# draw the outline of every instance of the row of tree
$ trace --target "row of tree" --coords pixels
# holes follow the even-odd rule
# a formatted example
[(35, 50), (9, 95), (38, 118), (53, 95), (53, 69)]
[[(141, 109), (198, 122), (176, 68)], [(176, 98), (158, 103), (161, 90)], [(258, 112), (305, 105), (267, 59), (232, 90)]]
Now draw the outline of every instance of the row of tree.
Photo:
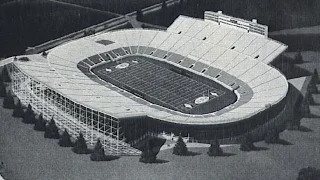
[[(173, 149), (173, 154), (176, 155), (183, 156), (187, 156), (189, 153), (188, 149), (185, 142), (183, 140), (181, 136), (180, 135)], [(147, 148), (144, 149), (144, 150), (141, 155), (140, 162), (148, 163), (152, 163), (156, 162), (156, 156), (158, 152), (156, 153), (155, 153), (151, 151), (152, 147), (148, 147), (150, 146), (148, 143)], [(211, 144), (207, 153), (210, 156), (216, 157), (219, 156), (224, 156), (225, 154), (220, 146), (219, 140), (215, 138), (213, 142)], [(251, 134), (248, 133), (245, 137), (243, 141), (240, 146), (240, 150), (243, 151), (253, 151), (257, 150), (257, 147), (255, 147), (253, 138), (252, 138)], [(268, 144), (272, 144), (279, 143), (280, 139), (279, 136), (279, 132), (274, 129), (270, 129), (267, 133), (265, 137), (265, 142)]]

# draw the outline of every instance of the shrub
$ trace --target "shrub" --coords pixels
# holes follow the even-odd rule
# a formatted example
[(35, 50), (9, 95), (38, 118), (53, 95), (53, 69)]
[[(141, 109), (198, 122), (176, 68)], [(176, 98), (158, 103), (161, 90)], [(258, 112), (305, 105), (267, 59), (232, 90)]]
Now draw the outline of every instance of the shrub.
[(308, 168), (303, 168), (299, 171), (297, 180), (319, 180), (320, 178), (320, 170), (313, 167), (306, 167)]
[(55, 123), (54, 119), (52, 118), (49, 123), (46, 127), (44, 135), (45, 138), (59, 139), (60, 137), (58, 130), (58, 128)]
[(39, 116), (35, 121), (34, 130), (39, 131), (46, 131), (46, 122), (43, 118), (43, 116), (41, 113)]
[(312, 78), (309, 82), (309, 83), (307, 87), (307, 92), (308, 90), (311, 94), (315, 94), (319, 92), (318, 91), (315, 80), (312, 80)]
[(311, 81), (315, 84), (318, 84), (320, 82), (319, 77), (319, 73), (318, 75), (317, 69), (314, 69), (314, 70)]
[(70, 138), (71, 138), (69, 134), (66, 129), (65, 129), (59, 140), (58, 144), (62, 147), (72, 147), (73, 145), (73, 144)]
[(279, 133), (274, 129), (272, 129), (268, 131), (265, 137), (265, 142), (268, 143), (275, 143), (279, 142)]
[(256, 149), (256, 147), (254, 146), (252, 138), (250, 134), (248, 134), (245, 138), (245, 139), (241, 145), (240, 146), (240, 150), (243, 151), (252, 151)]
[(208, 152), (206, 153), (210, 156), (214, 156), (214, 157), (218, 156), (222, 156), (223, 155), (223, 151), (220, 146), (218, 139), (215, 139), (213, 143), (211, 144)]
[(0, 97), (6, 97), (7, 95), (6, 88), (1, 78), (0, 83)]
[(24, 113), (23, 108), (21, 104), (21, 102), (19, 99), (18, 101), (14, 108), (12, 116), (15, 117), (23, 117)]
[(298, 52), (295, 56), (295, 63), (300, 64), (304, 62), (303, 58), (301, 54), (301, 52)]
[(3, 104), (3, 108), (10, 109), (14, 109), (14, 99), (10, 91), (6, 94), (8, 95), (4, 98)]
[(31, 124), (35, 122), (35, 115), (33, 110), (32, 109), (31, 105), (29, 104), (25, 113), (24, 113), (22, 122), (26, 123), (27, 124)]
[(90, 155), (90, 159), (93, 161), (104, 161), (106, 158), (106, 156), (103, 148), (101, 143), (99, 139), (98, 140), (96, 144), (92, 154)]
[(175, 143), (175, 147), (173, 149), (173, 154), (178, 155), (184, 156), (187, 155), (188, 151), (188, 150), (185, 143), (180, 135), (179, 137), (176, 144)]
[(72, 151), (78, 154), (87, 154), (88, 152), (88, 148), (85, 140), (82, 133), (80, 133), (72, 149)]
[(152, 136), (150, 136), (144, 140), (142, 146), (138, 149), (142, 150), (142, 153), (140, 157), (139, 161), (145, 163), (155, 163), (156, 161), (156, 157), (164, 143), (165, 143), (166, 139), (161, 138)]
[(6, 67), (5, 65), (1, 73), (2, 78), (4, 82), (11, 82), (11, 80), (7, 69), (7, 65)]

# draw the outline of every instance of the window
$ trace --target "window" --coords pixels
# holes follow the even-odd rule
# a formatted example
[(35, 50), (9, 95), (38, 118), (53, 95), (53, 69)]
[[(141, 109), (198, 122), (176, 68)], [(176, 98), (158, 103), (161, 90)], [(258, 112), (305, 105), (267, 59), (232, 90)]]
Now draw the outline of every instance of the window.
[(204, 68), (201, 72), (202, 73), (206, 72), (207, 69)]
[(165, 59), (167, 58), (167, 55), (166, 55), (162, 58)]
[(231, 86), (236, 85), (234, 84), (236, 83), (232, 83), (232, 84), (229, 85)]
[(128, 54), (130, 53), (126, 50), (125, 53)]
[(235, 49), (235, 46), (232, 46), (231, 49)]
[(119, 56), (121, 55), (117, 53), (116, 55)]
[(208, 38), (205, 37), (201, 40), (206, 40)]
[(259, 55), (258, 55), (254, 58), (257, 59), (259, 58)]
[(181, 60), (177, 63), (179, 64), (184, 60)]
[(181, 34), (183, 32), (179, 31), (178, 34)]
[(149, 54), (152, 55), (154, 52), (153, 51)]
[(194, 66), (194, 64), (193, 64), (189, 66), (189, 68), (193, 68)]
[(219, 74), (215, 76), (215, 78), (219, 78), (221, 75), (220, 76)]

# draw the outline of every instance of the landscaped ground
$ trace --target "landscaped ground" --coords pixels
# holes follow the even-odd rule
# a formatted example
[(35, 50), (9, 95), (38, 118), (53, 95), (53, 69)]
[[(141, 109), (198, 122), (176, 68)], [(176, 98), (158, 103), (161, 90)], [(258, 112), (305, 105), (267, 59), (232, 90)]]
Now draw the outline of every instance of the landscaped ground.
[[(238, 145), (223, 148), (225, 152), (234, 153), (231, 157), (224, 157), (212, 158), (206, 155), (207, 148), (192, 148), (191, 151), (201, 154), (195, 156), (183, 157), (172, 155), (172, 149), (162, 151), (159, 153), (158, 158), (167, 162), (160, 164), (145, 164), (138, 162), (140, 157), (121, 157), (120, 159), (109, 162), (91, 162), (88, 155), (78, 155), (72, 152), (70, 148), (63, 148), (59, 147), (56, 140), (51, 140), (43, 138), (43, 132), (37, 132), (32, 129), (32, 125), (23, 124), (20, 119), (13, 119), (11, 116), (11, 110), (0, 109), (1, 116), (0, 121), (0, 160), (5, 162), (7, 171), (11, 179), (24, 180), (47, 179), (45, 180), (68, 179), (73, 180), (86, 179), (128, 179), (132, 180), (149, 179), (191, 179), (207, 180), (218, 179), (257, 179), (261, 180), (268, 179), (295, 179), (300, 168), (308, 166), (314, 166), (320, 168), (320, 119), (302, 119), (302, 125), (311, 130), (310, 132), (290, 131), (286, 131), (281, 134), (281, 138), (294, 144), (292, 145), (268, 145), (262, 142), (256, 143), (257, 146), (270, 148), (268, 150), (255, 152), (241, 152)], [(313, 112), (320, 115), (319, 107), (312, 107)]]

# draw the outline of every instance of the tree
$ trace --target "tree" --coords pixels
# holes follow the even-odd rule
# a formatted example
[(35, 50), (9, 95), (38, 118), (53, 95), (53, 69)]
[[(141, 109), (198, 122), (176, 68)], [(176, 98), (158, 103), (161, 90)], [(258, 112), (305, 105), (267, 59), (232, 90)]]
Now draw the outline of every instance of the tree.
[(0, 81), (0, 97), (6, 97), (7, 95), (6, 88), (1, 78)]
[(279, 142), (279, 133), (274, 129), (270, 129), (267, 133), (265, 137), (265, 142), (268, 143), (275, 143)]
[(85, 140), (82, 133), (80, 133), (72, 149), (72, 151), (78, 154), (87, 154), (88, 152), (88, 148)]
[(101, 143), (99, 139), (98, 139), (92, 154), (90, 155), (90, 159), (93, 161), (104, 161), (106, 157), (105, 154), (104, 150)]
[(141, 9), (138, 9), (136, 12), (136, 20), (139, 21), (143, 21), (143, 14)]
[(7, 95), (4, 99), (3, 104), (3, 108), (10, 109), (14, 109), (14, 99), (11, 93), (11, 91), (8, 91)]
[(295, 63), (296, 63), (300, 64), (304, 62), (303, 58), (300, 51), (295, 55)]
[(305, 95), (306, 100), (309, 105), (314, 105), (315, 103), (314, 99), (313, 98), (312, 94), (307, 88), (307, 91)]
[(180, 135), (179, 137), (176, 144), (175, 143), (175, 147), (173, 149), (173, 154), (177, 155), (181, 155), (182, 156), (187, 155), (188, 151), (188, 150), (185, 143)]
[(253, 143), (253, 141), (251, 135), (248, 133), (243, 142), (240, 146), (240, 150), (243, 151), (251, 151), (256, 149)]
[(223, 155), (223, 151), (221, 147), (220, 146), (218, 139), (215, 138), (214, 142), (210, 145), (209, 151), (206, 153), (210, 156), (214, 156), (214, 157), (218, 156), (222, 156)]
[(46, 127), (44, 135), (45, 138), (59, 139), (60, 137), (58, 130), (58, 127), (57, 127), (55, 122), (53, 118), (52, 118), (49, 123)]
[(165, 143), (166, 139), (161, 138), (152, 136), (149, 136), (149, 137), (145, 139), (140, 150), (142, 150), (141, 157), (140, 155), (139, 161), (145, 163), (155, 163), (156, 161), (156, 157), (164, 143)]
[(316, 79), (313, 75), (312, 77), (308, 84), (307, 89), (309, 92), (313, 94), (318, 93), (318, 90), (316, 84)]
[(19, 99), (15, 106), (13, 112), (12, 116), (15, 117), (23, 117), (24, 113), (23, 108), (21, 104), (21, 102)]
[(319, 180), (320, 178), (320, 170), (313, 167), (306, 167), (308, 168), (303, 168), (299, 171), (297, 180)]
[(29, 104), (25, 113), (24, 113), (22, 122), (26, 123), (27, 124), (31, 124), (35, 122), (35, 114), (33, 110), (32, 109), (31, 105)]
[(314, 84), (318, 84), (320, 82), (319, 77), (319, 73), (318, 75), (317, 69), (314, 69), (314, 70), (311, 80)]
[(11, 81), (7, 68), (7, 66), (4, 66), (1, 73), (2, 78), (4, 82), (11, 82)]
[(62, 147), (72, 147), (73, 145), (72, 140), (71, 142), (71, 138), (69, 134), (66, 129), (65, 129), (59, 140), (58, 144)]
[(43, 116), (41, 113), (39, 116), (35, 121), (34, 130), (39, 131), (46, 131), (46, 122), (43, 118)]

